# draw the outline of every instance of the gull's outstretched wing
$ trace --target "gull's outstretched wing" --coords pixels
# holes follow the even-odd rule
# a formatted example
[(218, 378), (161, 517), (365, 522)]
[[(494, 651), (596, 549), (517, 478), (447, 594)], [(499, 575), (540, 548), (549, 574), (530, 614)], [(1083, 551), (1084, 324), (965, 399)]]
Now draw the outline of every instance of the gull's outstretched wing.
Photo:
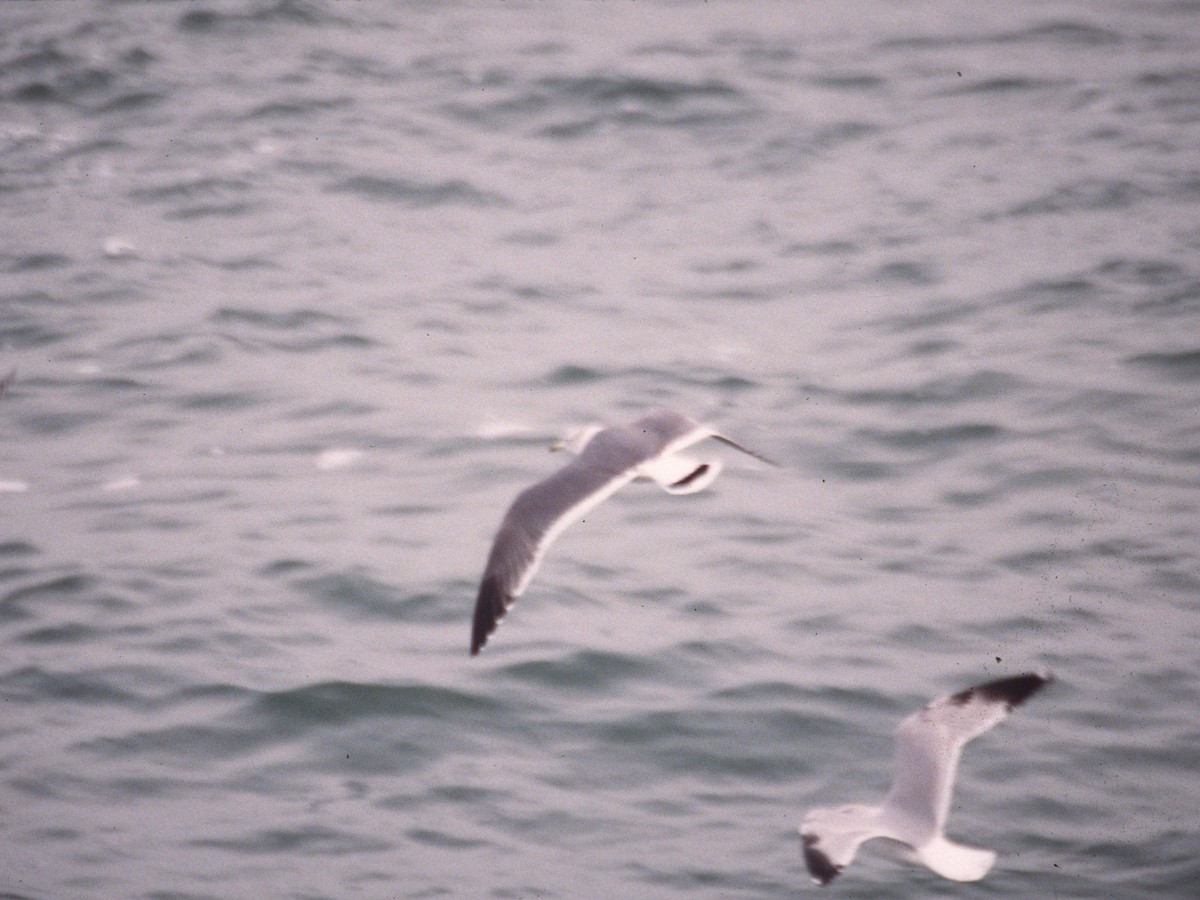
[(896, 754), (893, 786), (883, 804), (881, 819), (903, 835), (904, 840), (914, 846), (919, 846), (943, 831), (949, 810), (958, 764), (965, 744), (998, 724), (1017, 706), (1051, 680), (1047, 673), (1031, 673), (985, 683), (936, 700), (901, 722), (895, 733)]
[(482, 577), (473, 618), (471, 655), (477, 654), (515, 600), (523, 591), (536, 572), (549, 545), (567, 528), (634, 478), (637, 471), (632, 466), (616, 471), (599, 470), (589, 465), (585, 454), (551, 476), (520, 493), (509, 508), (495, 537)]

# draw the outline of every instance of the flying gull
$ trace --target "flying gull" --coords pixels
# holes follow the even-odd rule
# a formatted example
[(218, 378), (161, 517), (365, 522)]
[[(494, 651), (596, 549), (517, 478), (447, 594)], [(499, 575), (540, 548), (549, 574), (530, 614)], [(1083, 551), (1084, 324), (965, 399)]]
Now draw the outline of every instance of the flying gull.
[(887, 838), (908, 845), (906, 856), (948, 879), (961, 882), (981, 880), (996, 860), (996, 852), (957, 844), (947, 839), (944, 833), (957, 767), (965, 744), (1002, 721), (1008, 713), (1051, 680), (1049, 672), (1026, 674), (989, 682), (934, 701), (905, 719), (895, 731), (895, 772), (892, 786), (881, 807), (851, 805), (833, 809), (811, 809), (800, 828), (805, 861), (815, 881), (826, 886), (852, 861), (861, 843), (874, 838)]
[(548, 478), (522, 491), (509, 507), (493, 543), (480, 584), (472, 626), (471, 655), (477, 655), (517, 597), (525, 590), (540, 564), (547, 548), (567, 527), (635, 478), (649, 478), (670, 494), (694, 494), (711, 484), (723, 467), (719, 459), (701, 460), (679, 453), (691, 445), (710, 437), (773, 465), (770, 460), (680, 413), (659, 409), (626, 426), (610, 427), (589, 424), (551, 447), (577, 453), (577, 458)]

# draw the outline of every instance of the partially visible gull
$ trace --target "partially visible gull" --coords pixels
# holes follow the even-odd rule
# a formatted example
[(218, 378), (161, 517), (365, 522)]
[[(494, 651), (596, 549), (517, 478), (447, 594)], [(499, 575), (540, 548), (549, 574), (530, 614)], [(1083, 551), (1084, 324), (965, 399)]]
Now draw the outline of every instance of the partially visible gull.
[(471, 655), (477, 655), (515, 600), (522, 594), (537, 570), (548, 547), (566, 528), (636, 477), (651, 479), (670, 494), (689, 494), (703, 489), (714, 481), (723, 466), (718, 459), (698, 460), (679, 452), (709, 436), (772, 465), (770, 460), (678, 412), (659, 409), (626, 426), (608, 427), (588, 425), (551, 447), (575, 453), (578, 457), (554, 474), (520, 493), (507, 511), (492, 545), (479, 589), (472, 626)]
[(941, 877), (960, 882), (981, 880), (997, 858), (993, 851), (961, 845), (946, 839), (944, 831), (958, 765), (964, 745), (1002, 721), (1010, 712), (1052, 679), (1048, 672), (1019, 675), (982, 684), (936, 700), (901, 722), (895, 732), (896, 751), (893, 784), (881, 807), (851, 805), (833, 809), (811, 809), (800, 828), (806, 864), (815, 881), (826, 886), (852, 861), (861, 843), (874, 838), (886, 838), (906, 844), (908, 860), (926, 865)]

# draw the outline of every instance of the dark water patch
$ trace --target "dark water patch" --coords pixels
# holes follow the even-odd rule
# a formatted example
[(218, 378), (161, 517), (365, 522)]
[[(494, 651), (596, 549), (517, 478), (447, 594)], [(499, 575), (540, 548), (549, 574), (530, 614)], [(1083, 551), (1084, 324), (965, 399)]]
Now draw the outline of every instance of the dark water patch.
[(1193, 598), (1200, 595), (1200, 576), (1185, 568), (1161, 568), (1153, 571), (1147, 580), (1148, 586), (1166, 590)]
[(813, 696), (810, 690), (802, 689), (793, 683), (781, 681), (756, 681), (712, 692), (709, 696), (713, 700), (745, 706), (759, 705), (774, 706), (781, 704), (801, 706)]
[(821, 468), (831, 476), (853, 482), (860, 482), (886, 480), (896, 477), (899, 470), (897, 466), (885, 462), (850, 458), (846, 456), (840, 456), (825, 460)]
[(1165, 259), (1145, 257), (1141, 258), (1117, 258), (1108, 260), (1096, 267), (1095, 275), (1122, 284), (1153, 286), (1162, 286), (1187, 282), (1191, 275), (1182, 265)]
[(129, 356), (129, 367), (135, 370), (150, 370), (169, 369), (178, 366), (207, 365), (218, 362), (222, 357), (222, 348), (217, 339), (183, 332), (165, 332), (118, 342), (113, 349)]
[[(382, 408), (370, 404), (346, 400), (339, 400), (322, 403), (301, 406), (287, 413), (282, 419), (289, 421), (306, 421), (329, 418), (353, 418), (366, 417), (378, 411)], [(322, 349), (326, 344), (320, 343), (310, 349), (317, 350)], [(372, 440), (369, 445), (376, 446)], [(295, 349), (289, 346), (288, 350)]]
[(935, 268), (927, 264), (914, 261), (893, 261), (880, 266), (869, 276), (869, 280), (909, 286), (928, 286), (936, 284), (940, 279)]
[(308, 0), (275, 0), (275, 2), (227, 8), (220, 4), (191, 8), (178, 18), (177, 29), (185, 34), (202, 35), (223, 32), (236, 32), (239, 36), (247, 34), (247, 26), (257, 25), (288, 24), (311, 26), (335, 23), (336, 19), (330, 10)]
[(652, 368), (636, 366), (617, 369), (606, 369), (566, 363), (534, 381), (537, 386), (574, 386), (618, 379), (643, 381), (652, 386), (644, 389), (647, 402), (657, 394), (662, 396), (665, 404), (672, 393), (664, 386), (675, 385), (691, 387), (702, 387), (725, 394), (741, 392), (761, 387), (761, 383), (743, 376), (731, 374), (725, 369), (700, 366), (676, 370)]
[(1147, 196), (1146, 191), (1127, 180), (1085, 179), (1056, 189), (1046, 194), (1009, 207), (1003, 214), (1012, 217), (1019, 217), (1091, 211), (1104, 211), (1128, 209)]
[(672, 893), (685, 896), (754, 897), (783, 897), (796, 893), (796, 882), (802, 879), (807, 880), (807, 876), (797, 875), (795, 880), (784, 878), (772, 878), (764, 875), (761, 869), (748, 868), (740, 869), (688, 866), (670, 870), (654, 865), (638, 863), (627, 866), (635, 880), (647, 886), (670, 889)]
[(1200, 281), (1192, 281), (1135, 304), (1134, 309), (1139, 312), (1158, 312), (1169, 315), (1191, 315), (1200, 304)]
[(416, 828), (405, 831), (404, 836), (410, 841), (417, 844), (447, 850), (465, 850), (488, 846), (488, 842), (483, 840), (463, 837), (439, 830), (424, 828)]
[(1171, 352), (1159, 352), (1140, 354), (1125, 358), (1127, 364), (1139, 367), (1173, 380), (1187, 382), (1200, 380), (1200, 349)]
[(963, 79), (963, 83), (947, 90), (936, 92), (942, 96), (969, 95), (988, 95), (1017, 94), (1040, 92), (1063, 86), (1059, 82), (1023, 76), (1001, 76), (975, 80)]
[(1036, 42), (1088, 48), (1112, 46), (1123, 43), (1123, 36), (1114, 30), (1081, 22), (1059, 20), (1038, 24), (1027, 29), (995, 37), (997, 43), (1027, 43)]
[(155, 106), (163, 102), (167, 99), (166, 95), (156, 91), (142, 90), (136, 90), (123, 93), (93, 107), (92, 112), (100, 114), (119, 113), (125, 113)]
[(315, 727), (329, 727), (375, 718), (403, 720), (420, 719), (451, 721), (496, 713), (500, 708), (497, 702), (484, 696), (442, 687), (421, 684), (389, 685), (331, 681), (278, 692), (263, 693), (243, 714), (268, 732), (274, 727), (294, 731)]
[(678, 295), (681, 299), (722, 303), (734, 302), (755, 303), (763, 303), (775, 300), (777, 296), (777, 290), (772, 286), (757, 287), (747, 284), (738, 284), (700, 290), (696, 289), (680, 291)]
[[(434, 505), (414, 503), (410, 504), (400, 503), (374, 507), (369, 510), (372, 514), (397, 517), (420, 516), (443, 511), (445, 507), (440, 505)], [(536, 446), (543, 446), (544, 442), (540, 440), (529, 440), (523, 441), (515, 440), (515, 444), (521, 446), (529, 445)], [(513, 469), (514, 474), (517, 469)]]
[(92, 594), (97, 588), (96, 580), (88, 576), (77, 574), (43, 577), (40, 581), (10, 590), (0, 598), (0, 616), (4, 616), (13, 611), (27, 607), (35, 607), (64, 600), (77, 601)]
[(374, 346), (375, 342), (366, 336), (345, 330), (346, 322), (341, 318), (311, 309), (296, 309), (277, 312), (245, 308), (221, 307), (210, 316), (210, 321), (220, 328), (231, 327), (230, 337), (256, 349), (269, 348), (283, 351), (304, 353), (338, 347), (364, 348)]
[(9, 557), (25, 557), (37, 555), (41, 552), (37, 546), (22, 540), (16, 540), (0, 541), (0, 558)]
[(1021, 385), (1021, 381), (1011, 374), (992, 370), (984, 370), (963, 375), (932, 378), (914, 387), (898, 388), (877, 388), (848, 392), (845, 396), (846, 401), (853, 404), (888, 405), (903, 407), (952, 404), (970, 400), (993, 399), (1009, 394)]
[(743, 274), (761, 268), (760, 263), (752, 259), (742, 256), (730, 258), (721, 258), (699, 262), (691, 266), (691, 271), (702, 274)]
[(315, 824), (290, 828), (266, 829), (248, 832), (234, 838), (200, 838), (189, 841), (187, 846), (217, 849), (240, 855), (278, 855), (303, 857), (314, 856), (338, 856), (361, 853), (376, 853), (395, 850), (395, 843), (353, 832)]
[(1080, 553), (1074, 548), (1066, 548), (1052, 545), (1030, 549), (1019, 553), (1008, 554), (995, 558), (994, 562), (1001, 566), (1023, 573), (1035, 573), (1064, 564), (1079, 557)]
[(588, 693), (607, 692), (626, 682), (639, 682), (658, 673), (659, 666), (654, 662), (641, 657), (610, 652), (584, 650), (554, 660), (536, 660), (507, 665), (500, 671), (504, 677), (542, 688), (583, 691)]
[(521, 246), (534, 247), (550, 247), (561, 243), (563, 239), (562, 234), (558, 231), (526, 228), (513, 231), (499, 239), (503, 242)]
[(961, 348), (960, 342), (950, 339), (933, 338), (925, 340), (915, 341), (908, 346), (908, 353), (914, 356), (936, 356), (953, 352)]
[(35, 47), (23, 48), (17, 55), (10, 59), (0, 60), (0, 73), (7, 75), (13, 72), (24, 72), (48, 69), (52, 70), (65, 67), (72, 62), (72, 58), (58, 49), (55, 41), (45, 40)]
[(391, 686), (343, 682), (324, 682), (279, 692), (235, 692), (230, 698), (247, 697), (237, 709), (215, 718), (206, 712), (204, 720), (130, 732), (124, 735), (93, 740), (80, 745), (80, 749), (114, 759), (137, 757), (167, 761), (238, 759), (266, 747), (309, 747), (318, 768), (341, 772), (395, 772), (418, 765), (430, 756), (429, 736), (419, 741), (395, 738), (396, 730), (412, 735), (418, 722), (457, 725), (482, 717), (490, 721), (495, 715), (498, 704), (486, 698), (448, 689), (417, 684)]
[(780, 256), (786, 258), (794, 256), (838, 257), (843, 257), (857, 253), (862, 249), (856, 242), (846, 239), (829, 239), (818, 241), (800, 241), (787, 244), (780, 251)]
[(808, 83), (837, 91), (857, 91), (872, 92), (881, 90), (887, 83), (887, 79), (870, 72), (858, 71), (847, 71), (845, 72), (828, 72), (816, 75), (808, 79)]
[(528, 128), (541, 137), (566, 140), (584, 138), (606, 128), (661, 128), (706, 129), (737, 121), (753, 109), (750, 99), (727, 83), (717, 79), (689, 81), (616, 74), (552, 76), (539, 79), (520, 92), (483, 104), (454, 103), (447, 105), (446, 111), (462, 120), (490, 128)]
[[(699, 665), (709, 665), (728, 666), (762, 661), (763, 651), (750, 643), (737, 641), (694, 639), (680, 642), (672, 651), (672, 657), (679, 657), (679, 663), (684, 669)], [(714, 619), (724, 619), (729, 617), (728, 610), (720, 606), (685, 600), (685, 605), (689, 612)]]
[(741, 98), (741, 92), (724, 82), (715, 79), (693, 82), (664, 79), (653, 79), (635, 76), (595, 75), (591, 76), (557, 76), (541, 79), (538, 84), (552, 94), (587, 104), (606, 106), (617, 106), (629, 103), (661, 106), (676, 105), (695, 97), (712, 97), (724, 99)]
[(201, 176), (187, 178), (150, 187), (139, 187), (131, 189), (128, 194), (131, 200), (141, 203), (177, 203), (182, 201), (219, 200), (231, 194), (240, 195), (251, 190), (251, 184), (245, 180), (210, 176)]
[(1005, 430), (999, 426), (986, 423), (962, 423), (934, 428), (915, 428), (893, 429), (867, 428), (857, 430), (856, 434), (866, 440), (885, 446), (903, 450), (921, 450), (958, 448), (971, 443), (993, 441), (1005, 435)]
[(439, 182), (424, 182), (392, 176), (359, 175), (345, 178), (328, 186), (330, 192), (354, 194), (372, 200), (399, 204), (417, 209), (432, 208), (447, 205), (487, 206), (508, 206), (508, 201), (502, 195), (477, 188), (462, 179), (450, 179)]
[(934, 654), (943, 654), (959, 652), (963, 648), (964, 640), (955, 636), (948, 636), (945, 631), (931, 626), (917, 623), (906, 623), (888, 631), (887, 644), (905, 648), (906, 652), (922, 651)]
[(942, 498), (947, 504), (962, 508), (976, 508), (988, 505), (1000, 496), (1002, 492), (996, 488), (988, 489), (966, 490), (951, 490), (944, 493)]
[(257, 205), (249, 202), (239, 201), (231, 201), (224, 203), (206, 203), (187, 205), (163, 213), (163, 218), (174, 221), (186, 221), (214, 217), (228, 217), (233, 218), (246, 216), (257, 210)]
[(261, 271), (278, 271), (281, 267), (273, 260), (263, 255), (233, 255), (217, 258), (201, 255), (194, 257), (195, 261), (222, 271), (237, 273)]
[(644, 746), (667, 740), (682, 741), (699, 737), (702, 732), (687, 713), (674, 710), (659, 710), (646, 713), (638, 713), (600, 727), (599, 733), (604, 742), (622, 745)]
[(1062, 19), (1042, 22), (1022, 28), (992, 32), (981, 32), (977, 30), (940, 34), (913, 34), (881, 40), (875, 45), (878, 50), (946, 50), (987, 46), (1024, 45), (1031, 46), (1049, 44), (1059, 48), (1095, 49), (1124, 42), (1123, 37), (1114, 30), (1080, 21)]
[(913, 331), (924, 331), (941, 326), (949, 325), (970, 320), (978, 315), (980, 309), (973, 303), (935, 303), (922, 307), (919, 311), (881, 317), (875, 323), (893, 333), (901, 333)]
[(875, 123), (858, 120), (845, 120), (823, 126), (814, 131), (811, 138), (811, 147), (816, 150), (827, 151), (835, 149), (878, 133), (880, 129)]
[(307, 96), (289, 100), (276, 100), (261, 104), (244, 114), (243, 118), (249, 121), (260, 120), (301, 118), (315, 113), (352, 107), (355, 103), (354, 98), (348, 96), (324, 98)]
[(1095, 480), (1096, 472), (1092, 469), (1067, 465), (1061, 465), (1023, 470), (1006, 476), (1002, 480), (1000, 493), (1007, 495), (1020, 491), (1035, 490), (1039, 491), (1048, 488), (1058, 488), (1091, 483)]
[(605, 379), (611, 376), (597, 369), (573, 364), (568, 364), (557, 368), (543, 379), (544, 383), (551, 386), (573, 386), (594, 383)]
[(49, 701), (88, 705), (99, 704), (114, 704), (125, 705), (140, 700), (137, 696), (108, 682), (94, 672), (83, 674), (64, 672), (53, 672), (34, 666), (14, 670), (0, 676), (0, 694), (6, 702), (41, 704)]
[(39, 272), (66, 267), (74, 262), (71, 258), (61, 254), (40, 252), (29, 253), (8, 253), (0, 254), (0, 271), (12, 274), (17, 274), (31, 272)]
[(268, 402), (268, 398), (247, 390), (238, 393), (223, 391), (207, 391), (191, 393), (182, 393), (174, 400), (174, 405), (181, 411), (215, 413), (240, 411), (263, 405)]
[(80, 644), (95, 639), (99, 633), (93, 628), (76, 623), (69, 623), (64, 625), (36, 628), (23, 633), (18, 636), (19, 642), (36, 645), (61, 645)]
[(443, 622), (458, 614), (459, 610), (451, 608), (441, 594), (424, 592), (399, 593), (395, 587), (355, 571), (326, 574), (296, 582), (296, 588), (321, 603), (354, 620), (381, 620), (393, 623), (409, 621), (430, 622)]

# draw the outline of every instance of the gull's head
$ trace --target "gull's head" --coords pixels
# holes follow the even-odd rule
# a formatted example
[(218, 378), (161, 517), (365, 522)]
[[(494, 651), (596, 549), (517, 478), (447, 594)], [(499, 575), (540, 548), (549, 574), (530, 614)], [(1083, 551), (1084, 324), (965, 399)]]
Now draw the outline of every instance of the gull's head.
[(572, 430), (562, 439), (552, 444), (550, 448), (551, 452), (566, 451), (576, 455), (582, 452), (587, 445), (600, 431), (604, 430), (604, 426), (597, 424), (591, 424)]

